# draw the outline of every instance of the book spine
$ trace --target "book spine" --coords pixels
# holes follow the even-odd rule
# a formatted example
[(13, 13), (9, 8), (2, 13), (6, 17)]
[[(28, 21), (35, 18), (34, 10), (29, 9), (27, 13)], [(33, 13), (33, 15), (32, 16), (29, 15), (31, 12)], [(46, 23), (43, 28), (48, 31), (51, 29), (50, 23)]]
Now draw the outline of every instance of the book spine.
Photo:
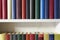
[(26, 19), (30, 19), (30, 0), (26, 0)]
[(35, 40), (38, 40), (38, 34), (35, 34)]
[(16, 19), (16, 0), (12, 0), (12, 19)]
[(7, 33), (6, 36), (6, 40), (10, 40), (10, 34)]
[(30, 34), (30, 40), (35, 40), (35, 34)]
[(35, 19), (35, 0), (30, 0), (30, 19)]
[(49, 40), (54, 40), (54, 34), (49, 34)]
[(40, 17), (40, 0), (35, 0), (35, 19), (39, 19)]
[(48, 19), (49, 17), (49, 0), (45, 0), (45, 19)]
[(30, 40), (30, 35), (28, 34), (26, 34), (26, 40)]
[(58, 19), (59, 17), (59, 0), (54, 0), (54, 19)]
[(60, 0), (59, 1), (59, 20), (60, 18)]
[(49, 40), (49, 34), (44, 34), (44, 40)]
[(17, 36), (19, 37), (17, 38), (18, 40), (22, 40), (22, 34), (18, 34)]
[(54, 0), (49, 0), (49, 19), (53, 19), (54, 17)]
[(2, 0), (0, 0), (0, 19), (2, 19)]
[(22, 34), (22, 40), (26, 40), (26, 34)]
[(12, 0), (7, 0), (7, 7), (8, 19), (11, 19), (12, 17), (11, 18), (12, 14)]
[(40, 15), (40, 19), (45, 19), (45, 0), (40, 0), (41, 7), (41, 11), (40, 9), (41, 12)]
[(16, 0), (16, 19), (21, 19), (22, 17), (22, 0)]
[(54, 34), (54, 40), (60, 40), (60, 34)]
[(22, 19), (26, 19), (26, 0), (22, 0)]
[(10, 36), (10, 40), (13, 40), (13, 34), (11, 32)]
[(2, 19), (7, 19), (7, 0), (2, 0)]
[(17, 40), (17, 34), (13, 34), (13, 40)]

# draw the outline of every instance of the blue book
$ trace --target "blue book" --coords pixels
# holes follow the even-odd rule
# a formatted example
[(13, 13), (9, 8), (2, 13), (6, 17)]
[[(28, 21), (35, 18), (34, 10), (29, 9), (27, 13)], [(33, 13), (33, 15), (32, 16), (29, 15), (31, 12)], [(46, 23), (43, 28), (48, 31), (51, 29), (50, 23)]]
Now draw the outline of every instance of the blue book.
[(40, 15), (40, 19), (45, 19), (45, 0), (40, 0), (40, 4), (41, 8), (40, 6), (40, 13), (41, 11)]
[(12, 19), (16, 19), (16, 0), (12, 0)]
[(49, 17), (49, 0), (45, 0), (45, 19), (48, 19)]
[(49, 34), (49, 40), (54, 40), (54, 34)]
[(54, 0), (54, 19), (58, 19), (59, 17), (59, 0)]
[(60, 0), (59, 1), (59, 20), (60, 18)]

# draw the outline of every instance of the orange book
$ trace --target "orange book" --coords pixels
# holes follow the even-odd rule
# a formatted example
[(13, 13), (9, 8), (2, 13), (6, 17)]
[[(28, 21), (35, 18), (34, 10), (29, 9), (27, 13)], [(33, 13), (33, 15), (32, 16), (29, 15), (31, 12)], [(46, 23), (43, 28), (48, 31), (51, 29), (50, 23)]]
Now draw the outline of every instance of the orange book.
[(30, 40), (30, 36), (27, 32), (26, 35), (26, 40)]

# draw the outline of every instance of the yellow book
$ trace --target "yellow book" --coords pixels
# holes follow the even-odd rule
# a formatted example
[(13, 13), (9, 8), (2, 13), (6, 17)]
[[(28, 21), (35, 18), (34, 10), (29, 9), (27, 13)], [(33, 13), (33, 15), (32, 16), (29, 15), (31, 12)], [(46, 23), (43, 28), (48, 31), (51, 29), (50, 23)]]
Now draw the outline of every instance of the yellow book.
[(55, 34), (54, 37), (55, 40), (60, 40), (60, 34)]
[(49, 34), (48, 33), (44, 33), (44, 40), (49, 40)]
[(0, 40), (5, 40), (5, 35), (7, 34), (3, 33), (1, 34), (0, 35)]

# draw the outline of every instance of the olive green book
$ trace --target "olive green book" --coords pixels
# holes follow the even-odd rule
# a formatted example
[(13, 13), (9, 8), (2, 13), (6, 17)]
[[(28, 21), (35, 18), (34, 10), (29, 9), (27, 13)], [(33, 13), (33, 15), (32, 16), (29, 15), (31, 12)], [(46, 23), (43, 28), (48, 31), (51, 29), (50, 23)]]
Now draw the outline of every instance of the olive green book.
[(60, 40), (60, 34), (55, 34), (54, 37), (55, 40)]

